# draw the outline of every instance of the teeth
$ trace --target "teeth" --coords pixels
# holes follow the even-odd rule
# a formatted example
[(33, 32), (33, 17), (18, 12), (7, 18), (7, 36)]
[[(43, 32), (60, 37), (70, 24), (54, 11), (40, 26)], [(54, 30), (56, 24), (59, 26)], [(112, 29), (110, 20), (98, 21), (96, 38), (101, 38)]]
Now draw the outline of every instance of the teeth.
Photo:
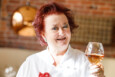
[(64, 38), (58, 39), (56, 40), (62, 40), (66, 39), (65, 36)]

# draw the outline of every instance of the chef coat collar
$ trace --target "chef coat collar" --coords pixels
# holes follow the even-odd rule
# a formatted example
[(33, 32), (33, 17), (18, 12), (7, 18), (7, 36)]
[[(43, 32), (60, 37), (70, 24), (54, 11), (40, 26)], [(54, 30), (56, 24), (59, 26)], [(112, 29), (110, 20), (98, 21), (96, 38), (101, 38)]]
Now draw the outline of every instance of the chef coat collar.
[[(47, 63), (48, 62), (52, 64), (54, 63), (54, 60), (50, 53), (48, 49), (48, 48), (47, 46), (46, 52), (47, 56), (46, 54), (47, 58), (46, 56)], [(68, 60), (66, 59), (70, 56), (69, 52), (71, 51), (71, 46), (69, 45), (67, 50), (65, 54), (63, 56), (61, 61), (59, 62), (62, 63), (66, 60)]]

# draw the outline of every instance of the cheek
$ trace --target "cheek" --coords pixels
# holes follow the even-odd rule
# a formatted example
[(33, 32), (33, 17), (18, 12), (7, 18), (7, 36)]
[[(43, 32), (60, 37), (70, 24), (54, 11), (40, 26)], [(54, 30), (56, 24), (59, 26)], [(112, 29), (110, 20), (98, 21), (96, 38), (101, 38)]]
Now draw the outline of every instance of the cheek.
[(71, 32), (69, 28), (66, 33), (68, 37), (72, 38), (71, 37)]
[(68, 37), (70, 41), (71, 38), (71, 33), (68, 33)]
[(49, 36), (47, 38), (50, 40), (56, 39), (55, 38), (59, 35), (54, 32), (49, 32), (47, 35)]

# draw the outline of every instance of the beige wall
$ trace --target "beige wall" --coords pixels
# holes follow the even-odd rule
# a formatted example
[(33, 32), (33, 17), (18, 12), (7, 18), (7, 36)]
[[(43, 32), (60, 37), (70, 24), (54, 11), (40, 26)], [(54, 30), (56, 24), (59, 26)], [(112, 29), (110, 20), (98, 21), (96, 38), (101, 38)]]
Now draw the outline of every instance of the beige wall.
[(104, 68), (105, 76), (108, 77), (115, 77), (115, 58), (107, 58), (105, 57), (102, 62), (103, 66), (104, 64)]
[(29, 51), (31, 50), (19, 49), (5, 48), (0, 48), (0, 69), (2, 69), (8, 66), (13, 66), (17, 68), (19, 67), (26, 58), (28, 56), (32, 54), (37, 53), (37, 51), (31, 51), (33, 50)]

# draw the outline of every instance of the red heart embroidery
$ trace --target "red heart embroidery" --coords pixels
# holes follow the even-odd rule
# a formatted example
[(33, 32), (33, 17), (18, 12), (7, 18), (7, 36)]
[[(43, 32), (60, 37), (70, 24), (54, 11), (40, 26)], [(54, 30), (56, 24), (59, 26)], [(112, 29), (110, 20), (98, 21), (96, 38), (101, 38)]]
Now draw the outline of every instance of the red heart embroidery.
[(44, 73), (44, 74), (40, 72), (39, 75), (39, 77), (50, 77), (50, 74), (47, 72)]

